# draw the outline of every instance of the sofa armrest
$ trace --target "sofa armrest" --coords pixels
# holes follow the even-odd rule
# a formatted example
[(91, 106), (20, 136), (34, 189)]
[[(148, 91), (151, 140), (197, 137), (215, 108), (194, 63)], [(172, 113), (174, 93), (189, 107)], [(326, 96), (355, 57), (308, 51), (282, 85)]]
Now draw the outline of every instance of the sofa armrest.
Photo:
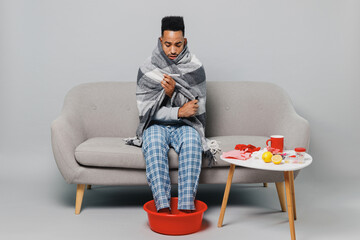
[(284, 144), (286, 149), (293, 149), (296, 147), (304, 147), (308, 150), (310, 138), (310, 129), (309, 122), (294, 111), (291, 111), (284, 116), (276, 125), (274, 134), (279, 134), (284, 135)]
[(77, 146), (86, 140), (86, 135), (80, 121), (74, 117), (72, 117), (63, 113), (51, 123), (51, 135), (52, 147), (55, 160), (58, 167), (60, 171), (66, 182), (71, 183), (81, 169), (81, 167), (75, 159), (75, 150)]

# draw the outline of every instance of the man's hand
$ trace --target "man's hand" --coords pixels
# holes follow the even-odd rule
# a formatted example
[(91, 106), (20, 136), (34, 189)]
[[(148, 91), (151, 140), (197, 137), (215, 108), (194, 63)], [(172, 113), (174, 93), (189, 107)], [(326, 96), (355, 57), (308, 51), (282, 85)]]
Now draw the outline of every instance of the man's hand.
[(195, 116), (195, 115), (197, 112), (199, 106), (198, 105), (198, 100), (193, 100), (186, 103), (181, 107), (179, 108), (178, 115), (179, 118), (190, 117)]
[(175, 87), (176, 83), (174, 79), (173, 79), (168, 75), (164, 74), (164, 77), (162, 81), (161, 82), (161, 86), (164, 88), (165, 92), (166, 95), (171, 98), (175, 89)]

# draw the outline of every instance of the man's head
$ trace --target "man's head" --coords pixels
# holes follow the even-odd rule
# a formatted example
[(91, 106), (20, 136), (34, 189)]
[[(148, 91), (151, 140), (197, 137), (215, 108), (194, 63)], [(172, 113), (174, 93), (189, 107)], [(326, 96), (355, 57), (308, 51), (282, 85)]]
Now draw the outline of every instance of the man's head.
[(167, 16), (169, 17), (165, 17), (162, 19), (162, 23), (161, 30), (162, 34), (160, 38), (163, 50), (169, 59), (174, 60), (181, 52), (184, 48), (187, 42), (187, 38), (184, 38), (185, 28), (183, 18), (178, 16)]

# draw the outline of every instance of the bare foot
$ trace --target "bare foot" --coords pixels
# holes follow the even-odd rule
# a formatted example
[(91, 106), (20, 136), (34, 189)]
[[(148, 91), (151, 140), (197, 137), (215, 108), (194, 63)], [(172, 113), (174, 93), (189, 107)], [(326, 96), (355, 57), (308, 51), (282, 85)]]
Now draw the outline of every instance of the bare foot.
[(169, 208), (164, 208), (157, 211), (160, 213), (171, 214), (171, 212)]

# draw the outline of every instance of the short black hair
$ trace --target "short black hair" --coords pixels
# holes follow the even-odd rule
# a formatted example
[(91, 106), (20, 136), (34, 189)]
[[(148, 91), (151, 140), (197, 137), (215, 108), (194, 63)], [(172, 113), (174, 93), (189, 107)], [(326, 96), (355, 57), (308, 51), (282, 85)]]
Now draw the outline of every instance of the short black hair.
[(176, 31), (182, 31), (182, 32), (185, 37), (185, 29), (183, 17), (179, 16), (167, 16), (162, 19), (161, 32), (162, 37), (165, 30)]

